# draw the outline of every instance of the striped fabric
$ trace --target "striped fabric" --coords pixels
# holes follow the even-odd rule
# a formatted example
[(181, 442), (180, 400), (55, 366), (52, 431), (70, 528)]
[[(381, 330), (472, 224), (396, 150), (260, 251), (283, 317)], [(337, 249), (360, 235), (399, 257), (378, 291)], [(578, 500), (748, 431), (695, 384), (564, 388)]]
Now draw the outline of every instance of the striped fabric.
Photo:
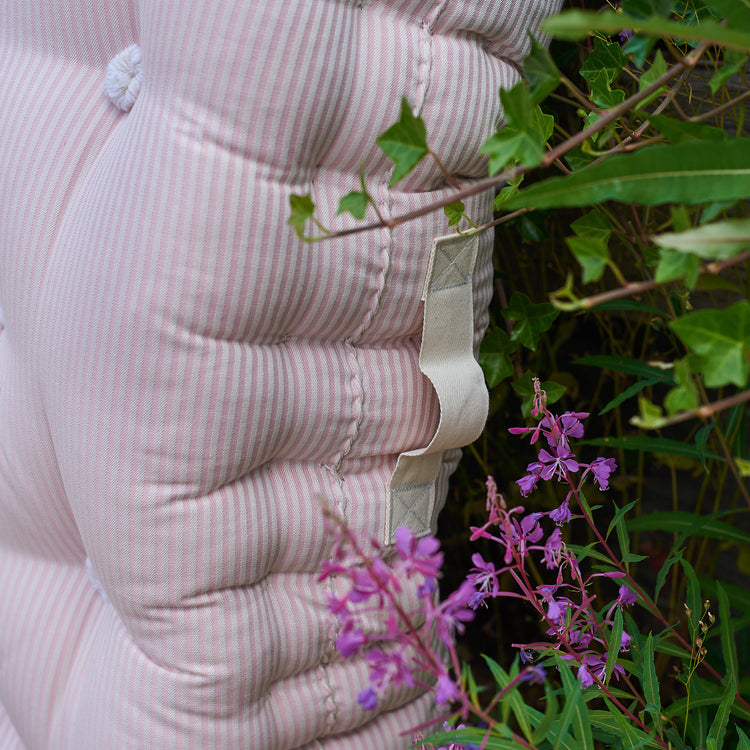
[[(514, 83), (532, 31), (558, 0), (106, 0), (0, 0), (0, 156), (0, 302), (5, 326), (0, 335), (0, 750), (127, 750), (187, 748), (402, 748), (409, 742), (398, 734), (431, 715), (431, 699), (406, 690), (392, 692), (374, 717), (357, 706), (356, 694), (368, 683), (365, 664), (335, 657), (336, 625), (325, 609), (326, 586), (315, 577), (330, 548), (318, 501), (323, 498), (360, 531), (379, 536), (385, 520), (385, 489), (400, 452), (425, 446), (437, 428), (438, 404), (418, 365), (422, 313), (420, 294), (432, 238), (448, 231), (440, 214), (400, 227), (312, 245), (299, 242), (286, 224), (289, 194), (312, 192), (324, 223), (343, 229), (351, 219), (334, 216), (340, 195), (357, 188), (361, 165), (384, 217), (415, 209), (447, 194), (440, 172), (427, 163), (389, 191), (390, 166), (373, 141), (397, 117), (402, 94), (426, 119), (431, 146), (460, 180), (478, 177), (486, 168), (475, 152), (499, 119), (497, 89)], [(143, 75), (131, 110), (122, 112), (102, 92), (108, 61), (136, 43)], [(484, 236), (474, 272), (477, 342), (491, 291), (490, 236)], [(489, 195), (466, 206), (476, 220), (489, 213)], [(458, 456), (453, 450), (444, 456), (439, 496)]]

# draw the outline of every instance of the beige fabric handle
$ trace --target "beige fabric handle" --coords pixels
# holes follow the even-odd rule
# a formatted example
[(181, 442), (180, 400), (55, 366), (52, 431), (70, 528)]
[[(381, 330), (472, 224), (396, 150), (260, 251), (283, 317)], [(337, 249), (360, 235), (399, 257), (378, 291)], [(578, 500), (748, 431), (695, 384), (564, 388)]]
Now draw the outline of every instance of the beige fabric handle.
[(423, 334), (419, 361), (422, 372), (428, 377), (436, 391), (440, 408), (439, 426), (428, 446), (401, 454), (387, 488), (387, 500), (384, 542), (392, 545), (395, 531), (400, 525), (408, 525), (415, 534), (421, 536), (434, 531), (435, 520), (436, 482), (442, 462), (443, 451), (464, 446), (474, 441), (481, 433), (487, 417), (488, 395), (482, 371), (473, 354), (474, 321), (472, 280), (478, 245), (477, 236), (465, 237), (457, 234), (434, 239), (423, 295), (424, 305)]

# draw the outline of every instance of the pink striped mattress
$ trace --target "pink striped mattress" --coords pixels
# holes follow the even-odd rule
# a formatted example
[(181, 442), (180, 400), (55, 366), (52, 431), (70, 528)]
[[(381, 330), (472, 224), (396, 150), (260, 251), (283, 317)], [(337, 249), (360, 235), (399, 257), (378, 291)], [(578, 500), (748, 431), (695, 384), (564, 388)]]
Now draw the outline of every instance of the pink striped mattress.
[[(500, 119), (498, 87), (513, 85), (533, 31), (558, 0), (212, 0), (0, 0), (0, 309), (0, 750), (402, 748), (409, 742), (398, 734), (431, 716), (433, 699), (412, 690), (394, 690), (372, 715), (357, 704), (356, 693), (368, 684), (366, 665), (335, 655), (336, 623), (324, 606), (331, 583), (316, 580), (330, 543), (319, 506), (322, 497), (360, 531), (380, 538), (390, 510), (387, 491), (399, 454), (428, 445), (440, 422), (440, 401), (420, 366), (423, 320), (422, 290), (433, 238), (450, 233), (442, 211), (391, 231), (376, 230), (318, 244), (301, 243), (287, 225), (289, 194), (312, 193), (323, 221), (338, 229), (354, 220), (335, 215), (339, 197), (358, 188), (360, 167), (385, 217), (417, 208), (448, 194), (442, 175), (427, 162), (394, 188), (388, 187), (392, 167), (374, 142), (397, 118), (402, 95), (426, 121), (430, 144), (459, 181), (482, 177), (487, 166), (475, 153)], [(490, 233), (480, 237), (472, 277), (474, 346), (484, 330), (492, 277)], [(428, 525), (432, 527), (459, 451), (442, 450)], [(487, 218), (491, 195), (466, 205), (474, 220)]]

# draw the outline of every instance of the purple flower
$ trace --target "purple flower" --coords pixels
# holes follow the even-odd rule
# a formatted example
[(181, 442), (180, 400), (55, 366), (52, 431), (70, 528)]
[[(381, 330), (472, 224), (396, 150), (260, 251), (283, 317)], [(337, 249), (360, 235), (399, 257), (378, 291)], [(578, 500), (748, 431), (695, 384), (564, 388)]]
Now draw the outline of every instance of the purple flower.
[(549, 515), (550, 519), (559, 525), (562, 525), (568, 523), (572, 517), (567, 500), (564, 500), (558, 508), (550, 512)]
[(555, 449), (559, 452), (569, 452), (569, 438), (578, 438), (583, 437), (584, 431), (583, 425), (580, 419), (588, 417), (590, 414), (583, 412), (567, 412), (556, 418), (553, 416), (551, 420), (542, 420), (548, 422), (548, 429), (544, 432), (549, 446)]
[(578, 679), (580, 680), (583, 688), (587, 688), (594, 684), (594, 680), (585, 663), (579, 667), (577, 674)]
[(561, 532), (559, 528), (555, 528), (548, 538), (544, 546), (544, 550), (543, 561), (548, 569), (553, 569), (559, 566), (562, 544)]
[(615, 458), (599, 458), (591, 463), (590, 468), (596, 482), (601, 490), (607, 490), (609, 486), (609, 475), (617, 469)]
[(475, 564), (471, 571), (476, 571), (469, 574), (467, 578), (477, 590), (487, 596), (497, 597), (499, 593), (499, 583), (497, 577), (497, 572), (493, 563), (485, 561), (480, 553), (476, 553), (472, 555), (472, 562)]
[(443, 562), (443, 554), (439, 551), (440, 543), (434, 536), (427, 536), (417, 539), (408, 526), (400, 526), (395, 533), (395, 547), (400, 559), (398, 569), (409, 578), (416, 574), (420, 574), (426, 579), (436, 579), (440, 577), (440, 573)]
[(618, 595), (616, 603), (621, 606), (629, 606), (635, 604), (638, 598), (637, 594), (630, 590), (630, 589), (626, 584), (622, 584), (619, 589)]
[(516, 482), (520, 489), (521, 494), (526, 498), (535, 487), (540, 478), (542, 466), (540, 463), (536, 462), (528, 465), (527, 469), (530, 473), (519, 479)]
[(354, 627), (353, 620), (346, 621), (342, 630), (336, 640), (336, 648), (343, 657), (347, 658), (357, 653), (366, 642), (366, 637), (360, 629)]
[(546, 669), (541, 665), (532, 665), (526, 667), (521, 673), (520, 678), (522, 682), (527, 682), (532, 685), (536, 684), (539, 685), (543, 684), (546, 678)]
[(459, 699), (459, 693), (455, 682), (449, 677), (447, 673), (443, 672), (438, 677), (435, 692), (435, 700), (440, 705), (445, 705)]
[(539, 457), (543, 467), (541, 470), (541, 478), (546, 481), (555, 476), (562, 482), (565, 478), (566, 471), (575, 472), (579, 471), (579, 466), (573, 454), (564, 449), (559, 449), (551, 448), (551, 453), (542, 447), (539, 452)]
[(450, 594), (443, 602), (436, 606), (432, 606), (431, 600), (426, 600), (426, 621), (428, 625), (436, 621), (438, 635), (449, 648), (453, 643), (455, 632), (464, 633), (465, 623), (474, 619), (475, 613), (471, 607), (471, 602), (475, 599), (476, 590), (471, 582), (464, 580), (458, 589)]
[(377, 695), (374, 689), (371, 686), (364, 689), (358, 693), (358, 704), (362, 706), (366, 710), (375, 711), (377, 707)]

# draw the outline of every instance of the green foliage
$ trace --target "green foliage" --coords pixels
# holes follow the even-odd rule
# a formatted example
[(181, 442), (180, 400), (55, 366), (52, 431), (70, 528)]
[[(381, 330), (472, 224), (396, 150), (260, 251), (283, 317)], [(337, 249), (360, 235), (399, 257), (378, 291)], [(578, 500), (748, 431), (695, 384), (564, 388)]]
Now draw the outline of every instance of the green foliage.
[(398, 121), (386, 130), (376, 139), (376, 143), (394, 163), (394, 170), (389, 185), (393, 186), (414, 169), (417, 165), (429, 152), (426, 127), (424, 121), (412, 113), (411, 106), (406, 98), (402, 98), (400, 117)]

